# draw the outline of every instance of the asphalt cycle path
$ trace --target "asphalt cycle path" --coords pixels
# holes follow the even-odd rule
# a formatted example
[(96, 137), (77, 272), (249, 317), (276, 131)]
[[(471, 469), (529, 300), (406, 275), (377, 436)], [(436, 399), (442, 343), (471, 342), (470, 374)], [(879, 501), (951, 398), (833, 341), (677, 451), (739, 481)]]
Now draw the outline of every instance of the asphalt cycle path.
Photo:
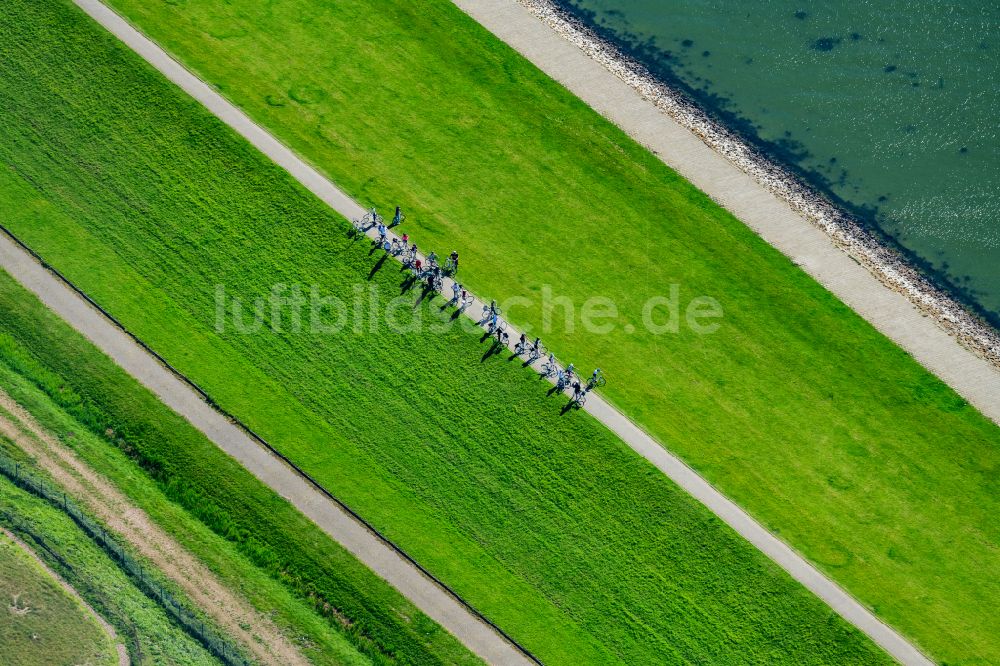
[[(285, 497), (326, 532), (483, 659), (494, 664), (528, 664), (533, 658), (486, 620), (299, 471), (209, 403), (188, 380), (180, 376), (71, 286), (6, 235), (0, 235), (0, 265), (106, 354), (276, 492)], [(903, 664), (932, 664), (922, 653), (853, 598), (598, 395), (590, 393), (582, 409), (594, 417), (837, 612)], [(73, 0), (84, 11), (345, 218), (355, 220), (365, 217), (365, 209), (118, 15), (97, 0)], [(462, 0), (456, 3), (504, 39), (513, 34), (556, 50), (574, 66), (581, 64), (567, 53), (573, 52), (617, 81), (612, 75), (566, 42), (512, 0)], [(477, 322), (483, 319), (487, 309), (481, 300), (473, 298), (462, 314)], [(511, 350), (521, 332), (505, 322)], [(452, 279), (444, 278), (441, 293), (452, 294)], [(365, 231), (370, 238), (378, 238), (374, 228)], [(533, 365), (539, 372), (544, 359), (537, 359)], [(507, 23), (507, 29), (497, 30), (497, 23)], [(545, 58), (533, 52), (528, 58)], [(389, 231), (389, 242), (397, 238)]]

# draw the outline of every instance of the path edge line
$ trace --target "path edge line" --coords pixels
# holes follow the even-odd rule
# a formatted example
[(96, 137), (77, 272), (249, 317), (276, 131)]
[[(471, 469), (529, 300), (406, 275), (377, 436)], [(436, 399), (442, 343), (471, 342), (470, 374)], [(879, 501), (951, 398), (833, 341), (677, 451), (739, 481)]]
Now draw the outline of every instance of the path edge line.
[(399, 546), (277, 449), (240, 419), (225, 409), (196, 383), (172, 365), (57, 269), (46, 261), (33, 249), (0, 222), (0, 231), (24, 251), (33, 257), (39, 264), (131, 339), (160, 365), (191, 389), (210, 407), (242, 431), (260, 446), (280, 461), (322, 495), (333, 502), (364, 528), (474, 616), (489, 627), (525, 657), (539, 666), (544, 663), (529, 650), (473, 606), (449, 586), (424, 567)]

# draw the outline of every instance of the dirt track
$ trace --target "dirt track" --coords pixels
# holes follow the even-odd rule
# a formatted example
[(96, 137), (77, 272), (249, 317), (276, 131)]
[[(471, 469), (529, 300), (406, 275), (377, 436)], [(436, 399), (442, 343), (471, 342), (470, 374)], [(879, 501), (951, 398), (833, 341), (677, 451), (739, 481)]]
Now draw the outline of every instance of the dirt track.
[(155, 523), (110, 482), (83, 463), (73, 452), (45, 430), (5, 392), (0, 389), (0, 407), (14, 418), (0, 412), (0, 433), (9, 438), (30, 455), (82, 506), (93, 514), (174, 582), (199, 608), (213, 618), (228, 635), (237, 639), (262, 663), (277, 666), (310, 664), (271, 620), (259, 612), (246, 600), (229, 589), (206, 567)]

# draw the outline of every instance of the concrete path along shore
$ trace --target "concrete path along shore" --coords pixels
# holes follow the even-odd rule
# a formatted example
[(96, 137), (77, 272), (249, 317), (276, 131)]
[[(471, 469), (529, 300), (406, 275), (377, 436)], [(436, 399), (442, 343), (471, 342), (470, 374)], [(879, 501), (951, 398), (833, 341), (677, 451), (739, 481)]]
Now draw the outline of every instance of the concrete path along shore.
[[(287, 498), (318, 525), (482, 658), (491, 663), (527, 663), (527, 657), (497, 632), (300, 475), (203, 400), (200, 395), (72, 289), (7, 237), (0, 235), (0, 265), (109, 356), (269, 486)], [(918, 650), (672, 454), (597, 395), (591, 394), (584, 408), (629, 445), (850, 622), (904, 664), (931, 664)], [(345, 218), (356, 219), (364, 215), (364, 209), (247, 116), (97, 0), (73, 0), (82, 9)], [(502, 38), (550, 45), (571, 68), (579, 65), (573, 53), (617, 81), (612, 75), (563, 40), (512, 0), (464, 0), (458, 4), (491, 29), (506, 22), (509, 28), (498, 32)], [(740, 192), (752, 183), (744, 174), (723, 173), (737, 193), (730, 203), (736, 208), (747, 205), (753, 213), (757, 194), (746, 200)], [(811, 237), (805, 260), (825, 262), (826, 250)], [(477, 300), (465, 310), (465, 315), (477, 321), (483, 317), (483, 303)], [(656, 139), (667, 143), (659, 153), (672, 150), (672, 134)], [(810, 226), (835, 253), (854, 264), (828, 242), (820, 231)], [(576, 86), (586, 88), (586, 76), (576, 76)], [(800, 229), (793, 229), (790, 237), (809, 236)], [(520, 333), (508, 327), (512, 345)], [(451, 280), (446, 280), (442, 292), (451, 294)], [(853, 273), (846, 278), (847, 285), (858, 279)], [(715, 171), (725, 167), (714, 162)], [(637, 108), (634, 99), (628, 108)]]
[(963, 347), (957, 340), (914, 306), (905, 296), (891, 290), (832, 242), (830, 237), (696, 136), (641, 96), (636, 90), (542, 22), (516, 0), (452, 0), (459, 8), (617, 126), (737, 217), (952, 388), (994, 422), (1000, 425), (1000, 372), (992, 364)]

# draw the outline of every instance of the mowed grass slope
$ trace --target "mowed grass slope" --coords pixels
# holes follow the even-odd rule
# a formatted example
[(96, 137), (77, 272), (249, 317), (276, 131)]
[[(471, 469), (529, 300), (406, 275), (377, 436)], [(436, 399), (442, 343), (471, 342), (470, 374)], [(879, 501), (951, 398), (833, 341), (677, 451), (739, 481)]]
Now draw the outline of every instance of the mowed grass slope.
[[(125, 494), (130, 502), (217, 576), (239, 598), (248, 600), (262, 615), (266, 614), (313, 664), (328, 666), (359, 666), (392, 659), (413, 663), (478, 663), (460, 645), (359, 564), (342, 566), (352, 558), (324, 537), (318, 529), (282, 502), (198, 433), (66, 328), (58, 326), (28, 295), (21, 293), (20, 311), (0, 324), (0, 388), (29, 412), (40, 426), (73, 449), (90, 470)], [(262, 538), (268, 527), (243, 506), (272, 494), (272, 513), (295, 535), (293, 547), (274, 548), (278, 530)], [(330, 578), (321, 573), (304, 582), (302, 560), (309, 561), (310, 550), (318, 551), (326, 569), (348, 579), (355, 573), (354, 588), (331, 594)], [(74, 381), (66, 381), (28, 351), (28, 346), (46, 346), (47, 361), (69, 368)], [(189, 609), (200, 610), (170, 579), (156, 574)], [(2, 299), (18, 292), (6, 274), (0, 274)], [(25, 471), (37, 478), (47, 473), (21, 453)], [(189, 473), (200, 468), (209, 468), (226, 479), (224, 485), (207, 473)], [(36, 324), (30, 332), (16, 326), (27, 316)], [(170, 466), (158, 461), (158, 454), (169, 451)], [(86, 499), (69, 493), (70, 499), (86, 506)], [(148, 573), (158, 566), (147, 560), (142, 564)], [(365, 613), (367, 604), (384, 606), (377, 611)], [(8, 443), (9, 453), (21, 454), (16, 444)], [(100, 391), (100, 407), (88, 389)], [(411, 618), (404, 625), (395, 618), (404, 614)], [(0, 408), (0, 416), (17, 421)], [(29, 336), (23, 342), (10, 334)]]
[[(39, 556), (68, 583), (106, 620), (116, 628), (119, 642), (125, 643), (136, 664), (140, 654), (144, 663), (178, 666), (219, 666), (220, 662), (207, 651), (200, 642), (184, 631), (161, 606), (136, 586), (115, 561), (80, 528), (65, 512), (0, 475), (0, 522), (30, 545)], [(38, 652), (24, 653), (27, 659), (34, 658), (39, 665), (88, 663), (85, 658), (75, 661), (66, 653), (73, 649), (72, 642), (84, 647), (83, 638), (68, 628), (64, 637), (60, 637), (58, 619), (51, 626), (55, 633), (38, 632), (43, 644)], [(1, 653), (4, 666), (18, 663), (18, 653), (6, 648)], [(11, 444), (0, 438), (0, 445), (16, 458), (17, 450)], [(111, 649), (112, 658), (102, 662), (92, 659), (91, 664), (118, 663), (116, 649)], [(3, 613), (7, 616), (9, 597), (4, 602)], [(57, 640), (46, 651), (45, 646), (54, 636)], [(15, 632), (18, 626), (12, 622), (9, 627)], [(7, 627), (0, 624), (0, 634)]]
[(65, 590), (32, 556), (5, 533), (0, 532), (0, 599), (3, 603), (4, 620), (0, 624), (0, 651), (7, 666), (47, 666), (54, 663), (86, 663), (105, 666), (113, 666), (118, 663), (116, 648), (110, 637), (78, 599)]
[[(364, 203), (402, 204), (409, 215), (405, 228), (425, 248), (462, 252), (462, 279), (487, 298), (528, 297), (534, 305), (511, 308), (511, 320), (540, 330), (542, 286), (574, 299), (578, 309), (593, 294), (613, 298), (623, 317), (607, 336), (563, 330), (560, 309), (554, 310), (554, 331), (543, 336), (559, 355), (585, 369), (601, 366), (611, 378), (605, 393), (620, 408), (887, 619), (943, 659), (981, 658), (1000, 662), (1000, 616), (982, 610), (1000, 606), (1000, 582), (982, 573), (1000, 569), (997, 523), (1000, 431), (822, 288), (659, 161), (444, 0), (422, 2), (198, 0), (176, 3), (110, 0), (111, 4)], [(686, 329), (662, 336), (625, 333), (625, 324), (641, 327), (641, 308), (650, 296), (667, 295), (671, 283), (680, 285), (682, 309), (696, 295), (719, 299), (726, 313), (715, 335), (696, 336)]]
[[(456, 327), (437, 334), (423, 331), (396, 334), (379, 318), (334, 336), (289, 324), (251, 334), (216, 330), (216, 284), (249, 303), (279, 283), (313, 286), (351, 301), (359, 284), (375, 286), (385, 297), (399, 294), (400, 274), (391, 262), (379, 268), (364, 244), (349, 240), (339, 219), (63, 0), (16, 0), (3, 5), (0, 150), (0, 186), (6, 223), (227, 408), (238, 415), (548, 663), (754, 662), (759, 663), (885, 663), (883, 653), (584, 413), (558, 414), (561, 401), (549, 400), (532, 373), (498, 355), (484, 361), (477, 335)], [(24, 291), (7, 286), (3, 318), (36, 356), (52, 356), (34, 328), (58, 329), (50, 317), (21, 312)], [(448, 320), (436, 302), (410, 295), (396, 314), (400, 322)], [(227, 475), (209, 466), (173, 474), (179, 483), (207, 477), (225, 487)], [(89, 379), (63, 359), (60, 375), (77, 385)], [(159, 444), (158, 465), (175, 470), (173, 450)], [(91, 384), (84, 395), (100, 404), (103, 392)]]

